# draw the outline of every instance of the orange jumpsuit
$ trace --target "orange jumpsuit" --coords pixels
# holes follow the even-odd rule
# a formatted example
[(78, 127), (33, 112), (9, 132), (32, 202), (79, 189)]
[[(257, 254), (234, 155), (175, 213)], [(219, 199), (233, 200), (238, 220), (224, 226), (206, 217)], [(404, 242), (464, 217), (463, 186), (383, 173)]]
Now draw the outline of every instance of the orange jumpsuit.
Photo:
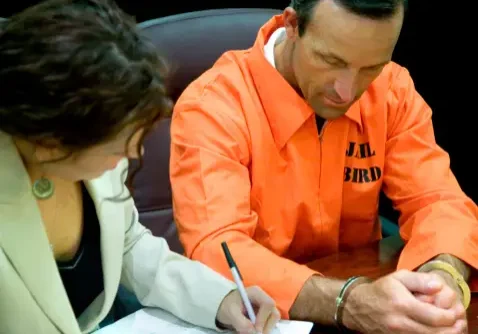
[(478, 207), (463, 193), (450, 169), (448, 155), (435, 142), (430, 108), (417, 92), (407, 70), (394, 63), (389, 64), (345, 116), (327, 123), (319, 137), (313, 110), (265, 59), (263, 49), (269, 37), (282, 23), (279, 15), (273, 18), (261, 28), (254, 46), (249, 50), (227, 52), (205, 73), (188, 87), (177, 102), (173, 115), (171, 133), (172, 139), (170, 167), (175, 217), (187, 256), (204, 263), (227, 277), (232, 278), (219, 243), (226, 241), (241, 271), (246, 285), (259, 285), (276, 300), (283, 317), (287, 318), (289, 310), (305, 282), (315, 272), (305, 266), (308, 261), (336, 252), (343, 246), (359, 246), (381, 238), (377, 207), (380, 189), (384, 190), (401, 214), (399, 222), (401, 236), (407, 243), (399, 261), (399, 268), (413, 269), (441, 253), (450, 253), (478, 268)]

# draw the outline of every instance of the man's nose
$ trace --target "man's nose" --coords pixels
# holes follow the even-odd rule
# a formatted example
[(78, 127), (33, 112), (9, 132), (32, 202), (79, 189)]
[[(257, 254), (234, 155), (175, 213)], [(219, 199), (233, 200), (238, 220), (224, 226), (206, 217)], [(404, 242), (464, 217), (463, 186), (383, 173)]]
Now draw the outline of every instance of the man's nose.
[(352, 71), (348, 71), (341, 74), (337, 79), (334, 84), (334, 89), (336, 93), (340, 99), (343, 103), (349, 103), (353, 101), (355, 97), (357, 92), (356, 81), (357, 74)]

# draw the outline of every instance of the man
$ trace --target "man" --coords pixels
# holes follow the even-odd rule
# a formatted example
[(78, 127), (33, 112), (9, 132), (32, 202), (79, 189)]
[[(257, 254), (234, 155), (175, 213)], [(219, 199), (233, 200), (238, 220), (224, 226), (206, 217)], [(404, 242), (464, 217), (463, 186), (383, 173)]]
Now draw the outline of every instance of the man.
[[(231, 276), (219, 245), (226, 240), (247, 283), (261, 285), (277, 302), (283, 316), (342, 326), (367, 333), (461, 333), (466, 330), (465, 308), (469, 299), (469, 288), (463, 281), (469, 280), (471, 268), (478, 267), (478, 211), (476, 206), (461, 190), (450, 170), (448, 155), (435, 143), (430, 109), (417, 92), (407, 70), (390, 61), (402, 26), (406, 4), (405, 0), (295, 0), (284, 12), (263, 25), (251, 50), (229, 52), (223, 55), (214, 66), (186, 89), (175, 107), (172, 124), (171, 176), (176, 220), (187, 255), (208, 265), (226, 276)], [(303, 265), (315, 258), (336, 252), (341, 248), (362, 246), (381, 237), (377, 208), (381, 188), (400, 212), (401, 237), (407, 242), (399, 262), (399, 271), (372, 283), (353, 278), (346, 282), (324, 277)]]

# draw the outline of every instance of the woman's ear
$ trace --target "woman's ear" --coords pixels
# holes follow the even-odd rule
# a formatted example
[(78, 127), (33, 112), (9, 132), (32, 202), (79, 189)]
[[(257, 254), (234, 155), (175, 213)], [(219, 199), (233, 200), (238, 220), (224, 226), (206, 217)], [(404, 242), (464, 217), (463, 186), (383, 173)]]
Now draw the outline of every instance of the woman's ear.
[(34, 156), (37, 162), (42, 163), (64, 159), (67, 155), (63, 149), (56, 145), (46, 145), (36, 144), (35, 149)]

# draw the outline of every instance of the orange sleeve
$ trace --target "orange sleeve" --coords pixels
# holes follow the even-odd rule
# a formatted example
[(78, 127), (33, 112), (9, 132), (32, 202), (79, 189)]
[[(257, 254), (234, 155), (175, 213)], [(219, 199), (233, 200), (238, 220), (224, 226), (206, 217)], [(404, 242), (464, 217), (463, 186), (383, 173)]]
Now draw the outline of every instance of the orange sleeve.
[(234, 113), (235, 107), (226, 99), (214, 98), (214, 104), (201, 107), (183, 102), (176, 106), (173, 115), (171, 130), (171, 155), (170, 168), (175, 218), (187, 256), (202, 262), (228, 278), (233, 279), (220, 244), (226, 240), (240, 270), (246, 286), (258, 285), (275, 300), (283, 318), (289, 318), (289, 310), (304, 284), (315, 272), (305, 266), (297, 264), (275, 254), (253, 240), (254, 232), (259, 218), (250, 206), (250, 180), (248, 168), (249, 158), (248, 129), (241, 111)]
[(432, 111), (415, 89), (412, 79), (406, 70), (402, 68), (394, 80), (388, 100), (389, 113), (384, 174), (384, 191), (401, 214), (399, 219), (400, 233), (406, 244), (398, 264), (399, 269), (413, 270), (439, 254), (451, 254), (463, 260), (474, 268), (478, 268), (478, 210), (476, 204), (464, 194), (450, 169), (449, 155), (436, 144), (432, 122)]

